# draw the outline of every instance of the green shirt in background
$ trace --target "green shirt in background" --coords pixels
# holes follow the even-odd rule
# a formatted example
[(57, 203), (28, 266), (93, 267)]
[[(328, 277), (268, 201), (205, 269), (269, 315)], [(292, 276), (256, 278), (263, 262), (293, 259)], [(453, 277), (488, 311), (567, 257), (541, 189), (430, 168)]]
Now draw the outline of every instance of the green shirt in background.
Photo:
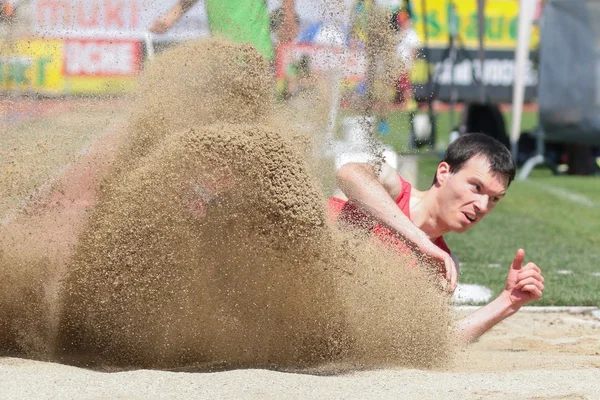
[(269, 60), (273, 59), (274, 53), (270, 33), (269, 16), (267, 6), (265, 0), (205, 0), (205, 4), (208, 17), (209, 27), (212, 35), (217, 36), (221, 36), (232, 41), (240, 43), (250, 43), (262, 54)]

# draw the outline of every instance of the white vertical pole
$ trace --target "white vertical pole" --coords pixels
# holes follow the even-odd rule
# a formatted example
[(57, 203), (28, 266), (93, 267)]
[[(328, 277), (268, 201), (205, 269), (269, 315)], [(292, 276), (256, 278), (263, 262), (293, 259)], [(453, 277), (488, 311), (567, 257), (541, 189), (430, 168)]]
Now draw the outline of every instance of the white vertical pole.
[(479, 100), (482, 104), (486, 102), (486, 91), (484, 77), (485, 49), (484, 46), (486, 23), (485, 22), (485, 0), (478, 0), (478, 58), (480, 63), (479, 90)]
[(146, 49), (148, 59), (152, 60), (154, 57), (154, 49), (153, 36), (151, 32), (146, 30), (145, 34), (145, 38), (144, 36)]
[[(345, 70), (350, 53), (350, 50), (345, 43), (341, 48), (342, 50), (341, 63), (333, 74), (332, 91), (331, 89), (332, 96), (329, 113), (329, 117), (326, 135), (326, 141), (331, 141), (332, 144), (335, 132), (335, 130), (340, 103), (340, 92), (341, 82), (344, 77)], [(341, 25), (348, 24), (350, 30), (352, 27), (354, 12), (356, 6), (357, 0), (352, 0), (349, 7), (343, 11), (342, 20), (339, 24)]]
[(538, 1), (536, 0), (520, 0), (519, 13), (517, 46), (515, 50), (515, 65), (514, 72), (512, 108), (511, 147), (513, 157), (516, 161), (518, 149), (517, 145), (520, 133), (525, 87), (525, 74), (529, 53), (529, 47), (534, 14)]

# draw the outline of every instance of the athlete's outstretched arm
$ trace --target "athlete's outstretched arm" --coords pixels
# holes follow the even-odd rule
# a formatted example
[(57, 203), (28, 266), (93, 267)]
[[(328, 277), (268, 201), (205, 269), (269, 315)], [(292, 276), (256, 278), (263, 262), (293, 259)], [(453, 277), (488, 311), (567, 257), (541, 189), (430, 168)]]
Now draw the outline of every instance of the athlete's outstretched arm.
[(541, 298), (544, 290), (544, 279), (538, 266), (533, 263), (529, 263), (522, 267), (525, 254), (524, 250), (519, 249), (510, 268), (506, 282), (506, 286), (502, 293), (494, 300), (459, 322), (457, 326), (457, 333), (459, 337), (463, 342), (468, 343), (475, 340), (495, 325), (518, 311), (523, 305)]

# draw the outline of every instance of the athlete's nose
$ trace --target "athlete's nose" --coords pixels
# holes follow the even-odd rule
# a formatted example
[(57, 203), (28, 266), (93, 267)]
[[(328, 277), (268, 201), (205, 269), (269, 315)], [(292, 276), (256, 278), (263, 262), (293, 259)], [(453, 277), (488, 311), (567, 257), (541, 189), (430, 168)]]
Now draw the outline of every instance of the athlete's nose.
[(474, 204), (475, 210), (478, 214), (486, 214), (488, 211), (489, 200), (489, 196), (487, 195), (480, 195), (477, 200)]

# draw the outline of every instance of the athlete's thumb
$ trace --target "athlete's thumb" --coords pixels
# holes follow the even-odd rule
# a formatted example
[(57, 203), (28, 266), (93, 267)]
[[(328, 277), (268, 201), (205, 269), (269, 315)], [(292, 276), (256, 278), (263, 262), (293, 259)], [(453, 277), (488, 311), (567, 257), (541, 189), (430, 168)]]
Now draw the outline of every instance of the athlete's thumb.
[(516, 270), (520, 270), (525, 257), (525, 252), (523, 249), (519, 249), (516, 254), (512, 264), (510, 268)]

